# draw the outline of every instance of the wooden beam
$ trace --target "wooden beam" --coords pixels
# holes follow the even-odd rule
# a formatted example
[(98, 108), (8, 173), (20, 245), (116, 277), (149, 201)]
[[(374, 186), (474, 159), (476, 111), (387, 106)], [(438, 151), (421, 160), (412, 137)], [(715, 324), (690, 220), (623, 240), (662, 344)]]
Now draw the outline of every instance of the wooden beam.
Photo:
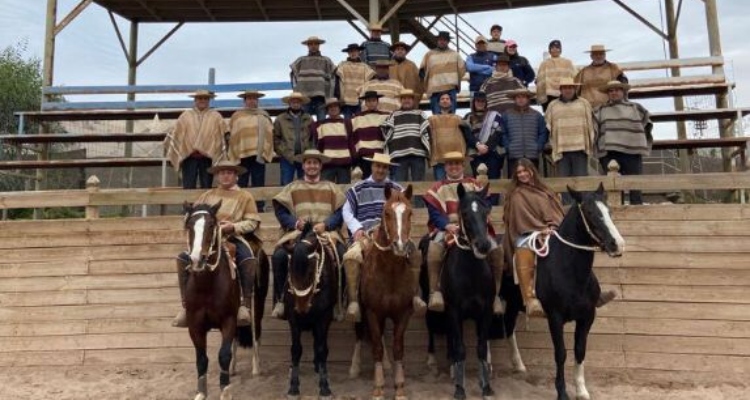
[(127, 49), (124, 39), (117, 23), (114, 16), (113, 12), (110, 10), (108, 10), (108, 14), (111, 22), (115, 30), (118, 40), (120, 44), (126, 60), (130, 60), (130, 56)]
[(93, 0), (81, 0), (70, 13), (67, 14), (56, 26), (54, 30), (54, 35), (56, 36), (83, 11), (84, 11), (87, 6), (91, 4)]
[(212, 22), (216, 22), (216, 17), (206, 5), (204, 0), (197, 0), (201, 7)]
[(151, 7), (143, 0), (136, 0), (152, 17), (158, 21), (163, 21), (163, 18), (155, 12), (155, 10)]
[(355, 9), (345, 0), (337, 0), (338, 3), (348, 11), (352, 15), (357, 18), (360, 22), (366, 26), (369, 26), (369, 23), (367, 19), (366, 19)]
[(399, 0), (384, 16), (380, 19), (379, 24), (383, 25), (384, 24), (393, 16), (406, 1), (407, 0)]
[(614, 2), (641, 22), (654, 32), (665, 40), (669, 40), (668, 34), (666, 34), (634, 10), (628, 6), (621, 0), (611, 0)]
[(136, 67), (139, 66), (154, 52), (164, 43), (179, 29), (184, 25), (184, 22), (180, 22), (175, 26), (150, 49), (139, 59), (138, 59), (136, 63)]
[(319, 2), (321, 0), (314, 0), (315, 9), (318, 17), (318, 20), (322, 20), (322, 15)]
[[(264, 4), (263, 4), (262, 0), (256, 0), (256, 3), (263, 16), (266, 21), (268, 21), (270, 20), (265, 8)], [(316, 0), (316, 4), (317, 4), (317, 0)]]

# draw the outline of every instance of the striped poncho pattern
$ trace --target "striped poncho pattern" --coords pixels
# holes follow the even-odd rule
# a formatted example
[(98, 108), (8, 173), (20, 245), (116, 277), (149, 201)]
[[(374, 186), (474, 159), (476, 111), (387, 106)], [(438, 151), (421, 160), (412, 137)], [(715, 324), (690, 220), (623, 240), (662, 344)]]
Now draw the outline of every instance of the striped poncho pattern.
[(386, 153), (393, 159), (408, 156), (417, 156), (426, 158), (430, 156), (429, 127), (428, 117), (420, 110), (399, 110), (392, 113), (386, 120), (381, 127), (384, 133)]
[(371, 179), (366, 179), (355, 184), (346, 191), (346, 199), (352, 210), (354, 217), (361, 223), (364, 230), (368, 231), (375, 227), (380, 221), (383, 213), (383, 206), (386, 201), (384, 190), (386, 185), (390, 185), (395, 189), (403, 191), (403, 187), (400, 185), (387, 179), (381, 182), (377, 182)]

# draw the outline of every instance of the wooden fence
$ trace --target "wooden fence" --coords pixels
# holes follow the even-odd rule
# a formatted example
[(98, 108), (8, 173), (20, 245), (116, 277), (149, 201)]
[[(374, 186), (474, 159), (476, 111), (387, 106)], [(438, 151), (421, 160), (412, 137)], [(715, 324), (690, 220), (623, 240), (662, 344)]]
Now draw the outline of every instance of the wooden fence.
[[(194, 355), (187, 332), (169, 325), (179, 306), (173, 257), (185, 247), (180, 216), (133, 218), (96, 218), (96, 207), (107, 205), (138, 204), (176, 204), (198, 193), (175, 190), (89, 191), (46, 193), (2, 193), (0, 203), (3, 208), (87, 206), (88, 219), (0, 222), (0, 363), (7, 367), (34, 365), (81, 366), (153, 363), (192, 363)], [(601, 310), (589, 342), (588, 365), (626, 370), (716, 372), (728, 375), (750, 374), (750, 209), (744, 204), (613, 206), (614, 219), (626, 240), (626, 255), (616, 259), (597, 254), (595, 261), (596, 271), (604, 287), (617, 289), (622, 296)], [(706, 174), (659, 178), (587, 177), (572, 181), (580, 189), (592, 189), (603, 179), (611, 199), (618, 203), (620, 188), (708, 189), (741, 189), (750, 187), (750, 174)], [(530, 367), (552, 365), (553, 358), (545, 321), (521, 319), (518, 336), (523, 358)], [(265, 363), (287, 361), (289, 340), (286, 323), (268, 318), (264, 321), (262, 356)], [(344, 323), (335, 323), (331, 332), (331, 362), (347, 362), (353, 345), (351, 327)], [(407, 335), (407, 362), (423, 362), (427, 338), (423, 321), (413, 320)], [(262, 214), (262, 237), (269, 242), (278, 235), (273, 214)], [(414, 236), (425, 233), (426, 212), (416, 210)], [(494, 346), (496, 364), (507, 365), (507, 353), (503, 346)], [(259, 199), (267, 199), (278, 190), (274, 188), (252, 189)], [(571, 181), (551, 180), (553, 187), (559, 189)], [(496, 210), (492, 218), (498, 224), (502, 216)], [(212, 348), (216, 350), (217, 336), (212, 335)], [(422, 193), (426, 184), (417, 184), (417, 191)], [(492, 184), (500, 188), (504, 180)]]

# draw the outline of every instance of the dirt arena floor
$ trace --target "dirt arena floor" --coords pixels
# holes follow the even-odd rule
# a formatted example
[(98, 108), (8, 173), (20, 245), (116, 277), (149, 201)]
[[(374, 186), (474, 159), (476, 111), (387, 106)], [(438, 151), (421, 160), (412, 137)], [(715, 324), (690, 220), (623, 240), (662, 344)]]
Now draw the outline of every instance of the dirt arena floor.
[[(41, 367), (3, 368), (0, 372), (0, 399), (140, 399), (194, 399), (195, 373), (192, 365), (184, 364), (175, 365), (163, 364), (144, 366), (73, 367), (45, 368)], [(618, 371), (599, 371), (587, 368), (587, 386), (594, 400), (689, 400), (750, 399), (750, 386), (734, 384), (726, 375), (713, 377), (708, 374), (689, 374), (666, 372), (648, 372), (630, 373)], [(509, 371), (496, 371), (493, 385), (496, 400), (521, 400), (554, 399), (553, 370), (548, 369), (533, 369), (525, 374), (514, 374)], [(239, 362), (238, 375), (232, 378), (233, 399), (284, 399), (287, 387), (288, 366), (279, 364), (263, 365), (265, 369), (262, 375), (254, 378), (250, 376), (248, 363)], [(407, 372), (407, 388), (410, 399), (450, 399), (454, 390), (446, 371), (435, 376), (425, 367), (414, 366)], [(348, 378), (348, 365), (335, 364), (330, 367), (331, 384), (335, 399), (368, 399), (371, 387), (371, 367), (363, 365), (362, 377), (355, 379)], [(317, 399), (317, 380), (310, 364), (302, 367), (302, 399)], [(210, 366), (209, 399), (219, 399), (217, 367), (213, 361)], [(470, 399), (481, 398), (474, 369), (467, 372), (467, 394)], [(572, 375), (568, 370), (568, 393), (573, 396)], [(386, 388), (392, 388), (392, 377), (386, 372)], [(390, 389), (385, 395), (392, 399), (393, 393)]]

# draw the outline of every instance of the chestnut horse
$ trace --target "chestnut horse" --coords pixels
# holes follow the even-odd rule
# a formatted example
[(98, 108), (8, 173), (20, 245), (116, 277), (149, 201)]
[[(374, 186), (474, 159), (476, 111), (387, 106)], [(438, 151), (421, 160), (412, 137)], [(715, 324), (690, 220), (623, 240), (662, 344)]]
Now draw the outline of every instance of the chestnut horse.
[(207, 380), (208, 358), (206, 352), (207, 334), (210, 329), (217, 329), (221, 331), (222, 339), (218, 357), (221, 370), (219, 377), (222, 399), (231, 397), (227, 389), (230, 383), (230, 365), (232, 357), (232, 345), (236, 337), (241, 347), (249, 347), (253, 345), (251, 327), (237, 327), (237, 313), (240, 303), (240, 288), (235, 274), (230, 265), (229, 256), (223, 246), (220, 230), (216, 215), (221, 206), (220, 202), (212, 207), (205, 204), (193, 205), (185, 204), (184, 209), (186, 217), (184, 226), (188, 234), (188, 251), (191, 261), (185, 301), (186, 314), (189, 333), (195, 349), (198, 378), (196, 400), (207, 399)]
[[(410, 234), (412, 210), (412, 188), (410, 184), (403, 192), (386, 184), (385, 189), (385, 201), (380, 224), (374, 231), (370, 245), (364, 252), (360, 289), (360, 298), (363, 309), (363, 325), (367, 328), (372, 344), (372, 353), (375, 364), (372, 399), (384, 399), (384, 356), (385, 350), (382, 338), (385, 332), (386, 319), (393, 321), (393, 358), (395, 362), (395, 399), (405, 399), (403, 359), (404, 355), (404, 335), (413, 312), (413, 299), (417, 282), (411, 272), (409, 256), (417, 250), (410, 241)], [(359, 348), (363, 334), (363, 326), (356, 326), (357, 341), (351, 367), (358, 371), (359, 357)]]

